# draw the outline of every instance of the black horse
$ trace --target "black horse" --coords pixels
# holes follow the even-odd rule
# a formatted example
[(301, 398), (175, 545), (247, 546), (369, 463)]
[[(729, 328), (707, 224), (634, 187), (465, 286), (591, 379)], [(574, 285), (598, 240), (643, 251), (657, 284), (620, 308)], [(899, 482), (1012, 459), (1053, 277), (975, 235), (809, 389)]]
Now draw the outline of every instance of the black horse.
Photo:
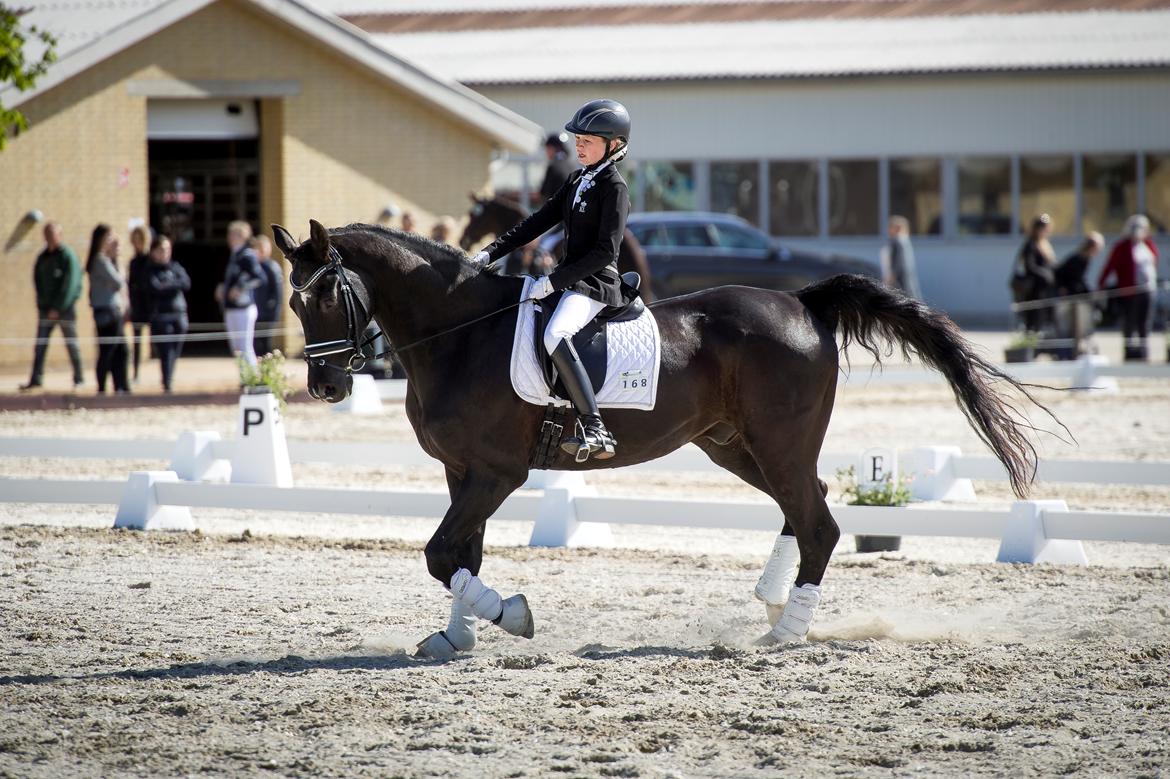
[[(800, 558), (795, 586), (819, 585), (840, 533), (830, 511), (815, 467), (834, 403), (841, 348), (855, 340), (881, 359), (875, 339), (881, 336), (943, 373), (972, 426), (1006, 468), (1014, 491), (1023, 496), (1035, 474), (1035, 451), (1026, 434), (1030, 427), (994, 385), (1010, 385), (1030, 399), (1027, 389), (978, 355), (947, 316), (864, 277), (841, 274), (791, 293), (736, 286), (722, 287), (659, 301), (651, 307), (662, 336), (660, 384), (654, 411), (610, 409), (606, 418), (619, 443), (614, 459), (580, 465), (558, 450), (553, 468), (567, 470), (619, 467), (654, 459), (693, 441), (715, 462), (773, 498), (784, 513), (784, 534), (795, 535)], [(508, 373), (521, 279), (479, 273), (461, 252), (418, 236), (364, 224), (327, 230), (313, 220), (310, 240), (298, 246), (284, 228), (273, 225), (275, 242), (292, 264), (292, 307), (305, 329), (309, 394), (335, 404), (351, 391), (350, 367), (363, 329), (372, 315), (398, 350), (409, 379), (405, 410), (423, 449), (444, 464), (452, 503), (425, 551), (429, 572), (447, 587), (460, 575), (450, 632), (459, 617), (473, 627), (457, 642), (441, 631), (419, 645), (423, 654), (442, 655), (474, 645), (475, 615), (495, 620), (513, 634), (532, 636), (531, 614), (521, 595), (503, 601), (478, 581), (486, 519), (526, 480), (544, 409), (520, 400), (511, 389)], [(475, 587), (469, 595), (464, 588), (469, 576)], [(456, 327), (481, 317), (473, 327)]]
[[(458, 244), (465, 252), (486, 237), (502, 235), (528, 215), (525, 209), (517, 203), (502, 197), (482, 198), (471, 192), (472, 205), (468, 214), (468, 222)], [(644, 250), (628, 227), (624, 232), (622, 244), (619, 248), (618, 269), (621, 274), (630, 271), (638, 272), (642, 282), (639, 293), (645, 303), (653, 302), (652, 272)], [(559, 254), (562, 245), (558, 245), (553, 252)], [(521, 270), (528, 270), (527, 265)]]

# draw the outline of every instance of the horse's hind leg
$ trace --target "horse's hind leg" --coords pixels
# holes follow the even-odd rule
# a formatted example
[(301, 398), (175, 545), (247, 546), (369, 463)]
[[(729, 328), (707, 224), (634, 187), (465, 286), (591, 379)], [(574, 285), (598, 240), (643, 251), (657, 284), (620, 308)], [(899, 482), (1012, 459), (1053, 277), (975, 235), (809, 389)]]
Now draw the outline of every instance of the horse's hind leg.
[[(782, 615), (784, 607), (788, 601), (792, 584), (796, 574), (800, 555), (797, 540), (790, 524), (785, 520), (780, 534), (776, 537), (773, 548), (753, 592), (756, 598), (764, 603), (769, 624), (774, 626)], [(742, 438), (737, 437), (726, 444), (720, 445), (708, 439), (700, 439), (695, 442), (710, 458), (713, 462), (729, 471), (774, 499), (771, 488), (751, 453), (745, 447)], [(827, 485), (822, 481), (820, 485), (827, 494)]]

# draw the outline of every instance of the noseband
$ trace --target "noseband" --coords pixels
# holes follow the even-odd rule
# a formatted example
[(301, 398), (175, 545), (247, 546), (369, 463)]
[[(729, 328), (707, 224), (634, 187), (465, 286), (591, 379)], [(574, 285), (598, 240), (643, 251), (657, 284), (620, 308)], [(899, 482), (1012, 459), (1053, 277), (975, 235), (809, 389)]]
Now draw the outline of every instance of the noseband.
[(328, 355), (350, 353), (345, 369), (348, 374), (365, 366), (367, 359), (363, 353), (364, 348), (381, 336), (380, 330), (363, 341), (359, 330), (360, 322), (369, 320), (369, 314), (354, 291), (340, 255), (331, 244), (328, 254), (328, 262), (319, 267), (305, 282), (299, 284), (290, 277), (290, 284), (294, 291), (302, 293), (318, 282), (322, 277), (331, 272), (336, 274), (340, 284), (347, 322), (346, 338), (305, 344), (304, 357), (307, 363), (323, 367), (329, 365), (324, 358)]

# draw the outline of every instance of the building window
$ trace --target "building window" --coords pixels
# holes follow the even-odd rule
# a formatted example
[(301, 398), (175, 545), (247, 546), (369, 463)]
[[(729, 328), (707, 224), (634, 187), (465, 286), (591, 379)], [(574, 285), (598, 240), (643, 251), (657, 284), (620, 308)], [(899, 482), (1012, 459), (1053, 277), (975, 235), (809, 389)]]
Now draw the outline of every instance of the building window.
[(710, 167), (711, 210), (716, 212), (736, 215), (758, 226), (759, 218), (759, 164), (753, 160), (741, 162), (711, 162)]
[(958, 223), (960, 235), (1006, 235), (1011, 233), (1011, 163), (1008, 157), (966, 158), (958, 160), (958, 186), (959, 202)]
[(770, 193), (769, 216), (769, 232), (778, 236), (815, 236), (819, 234), (818, 206), (819, 180), (817, 161), (774, 161), (769, 163), (769, 183)]
[(1137, 210), (1137, 176), (1136, 155), (1085, 155), (1083, 161), (1083, 230), (1096, 230), (1106, 234), (1121, 232), (1127, 218)]
[(641, 170), (645, 180), (645, 211), (656, 211), (695, 210), (695, 186), (694, 163), (682, 162), (644, 162)]
[(891, 159), (889, 163), (890, 214), (902, 216), (909, 220), (912, 234), (937, 235), (941, 233), (942, 210), (941, 187), (941, 164), (939, 160), (927, 158), (907, 158), (903, 159)]
[(1146, 155), (1145, 196), (1145, 204), (1147, 215), (1150, 219), (1152, 232), (1164, 235), (1170, 232), (1170, 152)]
[(1051, 215), (1053, 233), (1067, 235), (1076, 233), (1076, 203), (1073, 160), (1071, 156), (1035, 156), (1020, 158), (1019, 223), (1022, 231), (1027, 231), (1033, 219), (1042, 212)]
[(875, 235), (879, 233), (879, 203), (878, 164), (876, 160), (830, 160), (828, 164), (829, 206), (829, 234), (836, 236)]

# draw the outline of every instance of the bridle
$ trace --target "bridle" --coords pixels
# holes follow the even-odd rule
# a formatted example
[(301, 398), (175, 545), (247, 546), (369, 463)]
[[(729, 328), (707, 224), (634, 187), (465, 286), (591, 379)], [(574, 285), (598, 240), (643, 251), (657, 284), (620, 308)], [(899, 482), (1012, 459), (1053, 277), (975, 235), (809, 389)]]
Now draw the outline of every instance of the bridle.
[(302, 293), (311, 287), (327, 274), (331, 272), (337, 275), (341, 288), (347, 323), (346, 338), (305, 344), (303, 352), (304, 358), (310, 366), (341, 368), (335, 365), (331, 366), (324, 358), (330, 355), (350, 352), (349, 357), (344, 369), (347, 375), (362, 369), (368, 361), (392, 357), (424, 343), (518, 307), (524, 303), (538, 300), (530, 298), (508, 305), (471, 320), (422, 338), (401, 347), (393, 347), (368, 357), (364, 353), (364, 349), (384, 334), (379, 326), (374, 333), (363, 340), (359, 331), (360, 322), (369, 320), (371, 316), (354, 290), (341, 256), (334, 246), (329, 245), (328, 262), (322, 265), (303, 283), (298, 283), (290, 277), (290, 285), (295, 292)]

